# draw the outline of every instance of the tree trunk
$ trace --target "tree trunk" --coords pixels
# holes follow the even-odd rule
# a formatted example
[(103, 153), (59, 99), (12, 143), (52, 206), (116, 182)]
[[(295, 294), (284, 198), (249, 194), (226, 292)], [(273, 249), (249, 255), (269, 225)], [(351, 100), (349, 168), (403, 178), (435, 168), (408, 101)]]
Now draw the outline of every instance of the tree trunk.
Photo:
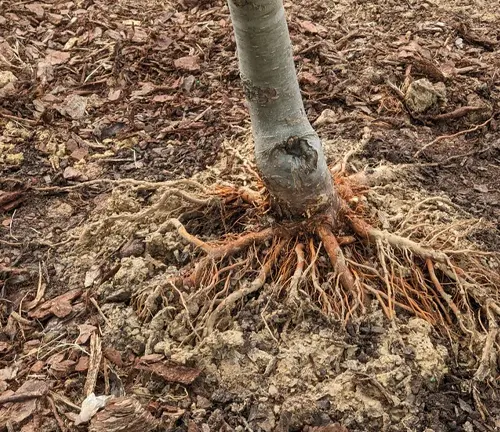
[(291, 44), (282, 0), (228, 0), (236, 38), (241, 78), (250, 110), (257, 166), (276, 207), (285, 215), (294, 217), (307, 216), (328, 209), (338, 210), (339, 203), (322, 149), (321, 142), (307, 118), (301, 96), (295, 69)]

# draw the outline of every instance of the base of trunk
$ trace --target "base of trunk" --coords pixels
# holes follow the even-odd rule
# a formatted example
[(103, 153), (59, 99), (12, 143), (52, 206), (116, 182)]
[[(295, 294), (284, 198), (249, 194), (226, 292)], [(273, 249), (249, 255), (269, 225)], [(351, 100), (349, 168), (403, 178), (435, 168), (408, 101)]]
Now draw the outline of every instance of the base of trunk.
[(320, 141), (316, 133), (299, 137), (295, 136), (290, 137), (286, 140), (263, 151), (259, 151), (260, 145), (256, 144), (256, 162), (262, 178), (271, 196), (274, 210), (280, 218), (310, 217), (320, 213), (337, 213), (340, 209), (340, 201), (334, 187), (331, 175), (326, 164), (323, 154)]

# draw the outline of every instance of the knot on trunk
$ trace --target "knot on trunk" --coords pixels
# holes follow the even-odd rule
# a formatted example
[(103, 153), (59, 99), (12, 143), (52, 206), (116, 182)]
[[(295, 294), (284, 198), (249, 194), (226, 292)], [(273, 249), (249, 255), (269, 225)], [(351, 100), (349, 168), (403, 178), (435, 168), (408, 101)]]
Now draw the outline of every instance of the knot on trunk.
[(306, 139), (295, 136), (292, 136), (279, 146), (276, 149), (283, 154), (288, 156), (291, 164), (292, 172), (294, 171), (308, 175), (316, 170), (318, 161), (318, 152), (310, 145)]

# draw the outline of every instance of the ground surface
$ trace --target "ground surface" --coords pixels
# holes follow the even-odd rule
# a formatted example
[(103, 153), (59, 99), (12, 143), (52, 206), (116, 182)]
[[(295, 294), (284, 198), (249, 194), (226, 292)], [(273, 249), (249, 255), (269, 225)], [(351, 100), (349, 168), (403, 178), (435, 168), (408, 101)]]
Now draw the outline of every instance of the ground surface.
[[(345, 328), (307, 311), (300, 316), (263, 295), (248, 299), (223, 330), (198, 343), (183, 343), (189, 322), (166, 314), (168, 333), (158, 336), (153, 322), (137, 318), (132, 297), (182, 267), (193, 252), (173, 235), (160, 242), (152, 255), (133, 242), (136, 232), (109, 231), (85, 244), (73, 244), (84, 226), (114, 212), (136, 212), (155, 198), (154, 190), (137, 191), (104, 183), (68, 190), (57, 188), (100, 179), (170, 180), (191, 177), (208, 185), (221, 180), (245, 184), (241, 158), (252, 160), (248, 117), (240, 87), (228, 9), (221, 1), (137, 1), (0, 2), (0, 319), (0, 399), (13, 393), (42, 392), (46, 397), (0, 406), (0, 430), (44, 431), (77, 430), (73, 422), (88, 389), (98, 394), (127, 394), (141, 403), (136, 408), (143, 425), (155, 423), (145, 409), (164, 422), (159, 430), (309, 430), (336, 422), (343, 425), (317, 431), (467, 431), (500, 430), (500, 405), (493, 380), (483, 385), (470, 381), (477, 367), (467, 354), (469, 347), (454, 343), (420, 319), (402, 315), (390, 324), (377, 307)], [(355, 149), (351, 170), (386, 164), (398, 166), (399, 181), (378, 188), (374, 199), (383, 228), (393, 228), (394, 217), (427, 198), (441, 196), (454, 204), (429, 200), (424, 208), (432, 222), (456, 221), (455, 235), (484, 251), (500, 252), (500, 14), (488, 1), (325, 1), (287, 3), (297, 65), (309, 117), (324, 140), (329, 163), (336, 163), (347, 151)], [(208, 239), (224, 233), (225, 228), (214, 222), (211, 232), (196, 232)], [(162, 220), (151, 220), (140, 228), (146, 233)], [(131, 430), (152, 430), (152, 426), (131, 426)], [(364, 130), (369, 138), (358, 148)]]

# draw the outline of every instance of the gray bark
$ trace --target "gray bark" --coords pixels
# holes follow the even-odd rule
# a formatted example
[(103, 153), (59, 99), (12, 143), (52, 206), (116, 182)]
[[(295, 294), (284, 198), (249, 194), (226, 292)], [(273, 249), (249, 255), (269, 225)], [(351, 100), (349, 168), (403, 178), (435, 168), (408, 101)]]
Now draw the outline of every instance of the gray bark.
[(257, 166), (276, 206), (287, 216), (299, 216), (310, 215), (329, 207), (338, 208), (338, 201), (323, 152), (321, 142), (307, 118), (301, 96), (294, 64), (291, 44), (282, 0), (228, 0), (236, 39), (241, 77), (250, 111)]

